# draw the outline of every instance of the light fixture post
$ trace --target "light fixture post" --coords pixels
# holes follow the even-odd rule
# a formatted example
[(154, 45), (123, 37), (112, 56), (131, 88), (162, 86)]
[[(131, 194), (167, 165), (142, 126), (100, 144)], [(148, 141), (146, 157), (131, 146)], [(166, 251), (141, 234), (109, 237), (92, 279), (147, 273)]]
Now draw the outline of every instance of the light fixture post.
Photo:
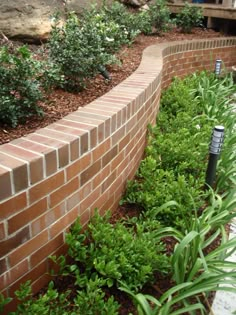
[(217, 161), (220, 154), (224, 139), (224, 127), (222, 126), (215, 126), (213, 130), (212, 136), (209, 153), (209, 157), (207, 169), (206, 174), (206, 178), (205, 182), (207, 187), (213, 187), (214, 182), (216, 174), (216, 171)]
[(217, 76), (221, 74), (221, 72), (222, 60), (221, 59), (217, 59), (215, 63), (215, 75), (217, 75)]

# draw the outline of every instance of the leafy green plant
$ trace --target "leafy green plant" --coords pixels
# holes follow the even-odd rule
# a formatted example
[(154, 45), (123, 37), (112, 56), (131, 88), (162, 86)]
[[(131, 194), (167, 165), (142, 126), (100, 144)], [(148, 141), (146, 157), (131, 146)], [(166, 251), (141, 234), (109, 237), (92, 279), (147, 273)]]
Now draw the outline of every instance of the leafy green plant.
[[(100, 10), (95, 6), (92, 7), (92, 10), (86, 11), (86, 16), (92, 17), (97, 15), (101, 18), (103, 22), (108, 23), (112, 22), (119, 26), (120, 32), (120, 36), (124, 37), (121, 41), (117, 40), (119, 47), (124, 44), (127, 44), (132, 42), (138, 34), (142, 31), (141, 27), (145, 20), (145, 16), (141, 14), (137, 13), (130, 13), (125, 6), (117, 1), (114, 1), (110, 4), (104, 3)], [(141, 23), (139, 22), (144, 21)]]
[(57, 315), (55, 314), (72, 315), (76, 313), (70, 312), (70, 302), (68, 301), (69, 291), (65, 293), (59, 293), (54, 287), (53, 282), (50, 282), (46, 293), (41, 295), (37, 299), (33, 297), (31, 288), (30, 281), (25, 282), (27, 283), (21, 284), (20, 289), (15, 292), (16, 297), (20, 303), (17, 307), (17, 310), (14, 312), (12, 312), (8, 315), (46, 315), (48, 314)]
[[(155, 167), (155, 160), (149, 156), (142, 163), (139, 175), (137, 175), (136, 180), (128, 182), (126, 193), (122, 201), (122, 202), (139, 204), (148, 215), (158, 220), (166, 226), (177, 226), (185, 228), (185, 224), (192, 216), (192, 209), (199, 208), (204, 204), (203, 192), (200, 190), (199, 183), (195, 181), (194, 177), (190, 176), (187, 178), (182, 175), (176, 177), (173, 171), (166, 171)], [(178, 203), (167, 207), (162, 207), (165, 203), (174, 200)]]
[[(115, 42), (115, 39), (110, 34), (118, 34), (120, 30), (118, 25), (112, 22), (106, 24), (100, 21), (98, 17), (95, 16), (93, 20), (86, 20), (80, 21), (75, 14), (70, 14), (65, 25), (60, 26), (58, 19), (55, 19), (55, 23), (53, 27), (48, 45), (50, 59), (59, 71), (60, 75), (63, 76), (64, 80), (61, 84), (62, 87), (68, 89), (80, 89), (84, 87), (87, 79), (95, 75), (99, 71), (99, 66), (103, 66), (111, 63), (115, 61), (114, 56), (105, 48), (109, 47), (110, 42)], [(109, 29), (111, 33), (107, 33)]]
[(114, 300), (113, 295), (106, 300), (104, 298), (105, 294), (100, 288), (102, 280), (98, 279), (87, 281), (85, 290), (78, 290), (75, 299), (70, 298), (70, 291), (63, 292), (59, 293), (54, 287), (54, 282), (50, 282), (45, 293), (41, 294), (37, 297), (33, 297), (30, 281), (28, 281), (20, 286), (20, 289), (15, 292), (18, 300), (20, 302), (15, 312), (12, 312), (8, 315), (49, 315), (47, 314), (56, 315), (75, 315), (79, 313), (81, 315), (92, 315), (96, 314), (107, 315), (117, 315), (118, 313), (119, 304)]
[[(114, 225), (108, 222), (109, 218), (109, 214), (102, 218), (97, 213), (93, 218), (86, 231), (82, 235), (80, 223), (76, 222), (73, 226), (70, 233), (66, 235), (66, 242), (69, 246), (68, 253), (77, 264), (69, 268), (78, 276), (77, 281), (79, 285), (83, 285), (83, 280), (85, 275), (85, 282), (94, 271), (100, 277), (106, 280), (107, 286), (112, 286), (119, 281), (122, 281), (131, 287), (136, 290), (152, 279), (154, 271), (158, 270), (162, 272), (168, 271), (168, 258), (163, 254), (164, 248), (160, 240), (160, 236), (157, 237), (153, 226), (150, 227), (137, 222), (135, 225), (127, 226), (121, 222), (116, 222)], [(81, 274), (78, 270), (78, 263), (84, 266), (85, 273)], [(161, 226), (156, 220), (155, 229)]]
[(187, 2), (185, 2), (185, 5), (183, 9), (177, 14), (176, 21), (177, 25), (181, 28), (184, 33), (191, 33), (193, 27), (202, 26), (203, 16), (202, 9), (194, 6), (192, 6)]
[[(203, 314), (208, 314), (208, 312), (201, 301), (200, 303), (199, 296), (205, 297), (205, 293), (218, 290), (222, 291), (226, 291), (235, 292), (235, 288), (232, 288), (235, 282), (236, 272), (224, 272), (224, 274), (216, 275), (213, 273), (204, 274), (204, 276), (198, 278), (198, 280), (191, 282), (186, 282), (182, 284), (174, 286), (163, 294), (158, 300), (154, 296), (146, 295), (141, 293), (135, 294), (128, 288), (124, 286), (119, 289), (127, 293), (132, 297), (134, 301), (137, 306), (137, 310), (139, 315), (167, 315), (190, 314), (196, 314), (196, 311), (200, 311), (202, 315)], [(196, 302), (186, 303), (186, 299), (195, 299)], [(232, 285), (230, 287), (226, 285)]]
[(2, 294), (0, 292), (0, 312), (3, 312), (5, 305), (6, 305), (11, 302), (12, 298), (6, 297)]
[[(196, 212), (189, 224), (185, 233), (172, 229), (172, 235), (176, 238), (177, 242), (171, 260), (173, 280), (175, 281), (175, 285), (164, 293), (158, 300), (150, 295), (144, 295), (140, 293), (135, 294), (123, 283), (120, 289), (131, 295), (137, 305), (138, 314), (143, 315), (170, 315), (188, 313), (194, 315), (196, 310), (200, 310), (202, 314), (208, 314), (201, 300), (207, 300), (207, 293), (212, 291), (221, 290), (236, 292), (234, 285), (236, 279), (235, 264), (236, 263), (226, 260), (236, 249), (236, 238), (228, 240), (223, 225), (231, 221), (236, 215), (234, 210), (236, 202), (235, 193), (235, 189), (231, 195), (224, 199), (216, 195), (212, 191), (212, 199), (210, 204), (200, 215)], [(206, 249), (213, 244), (221, 233), (221, 245), (209, 252)]]
[(97, 276), (94, 280), (90, 279), (86, 284), (85, 289), (77, 292), (77, 296), (74, 300), (74, 302), (79, 311), (79, 314), (90, 315), (98, 314), (101, 315), (118, 315), (119, 304), (115, 301), (113, 295), (106, 300), (105, 299), (105, 294), (101, 287), (104, 286), (104, 280), (100, 279)]
[(159, 32), (167, 31), (170, 27), (170, 21), (171, 23), (170, 15), (170, 11), (167, 5), (166, 4), (165, 0), (155, 0), (155, 1), (151, 6), (150, 4), (149, 12), (152, 26)]
[(42, 70), (41, 63), (38, 61), (34, 60), (29, 50), (26, 46), (22, 46), (12, 53), (7, 47), (2, 47), (0, 51), (0, 122), (15, 127), (20, 122), (24, 122), (29, 117), (35, 115), (42, 116), (43, 112), (39, 105), (39, 101), (43, 100), (43, 93), (41, 89), (41, 85), (39, 79)]

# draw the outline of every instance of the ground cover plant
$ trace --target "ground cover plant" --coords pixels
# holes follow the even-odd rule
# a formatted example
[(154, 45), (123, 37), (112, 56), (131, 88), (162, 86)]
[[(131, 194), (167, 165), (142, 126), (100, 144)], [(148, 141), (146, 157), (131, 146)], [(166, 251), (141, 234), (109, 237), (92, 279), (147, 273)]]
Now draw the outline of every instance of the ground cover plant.
[[(235, 283), (236, 275), (234, 263), (226, 260), (236, 248), (236, 237), (228, 241), (225, 227), (235, 216), (236, 199), (235, 176), (235, 152), (236, 148), (235, 129), (235, 114), (232, 110), (232, 96), (236, 89), (231, 77), (219, 78), (213, 74), (202, 72), (190, 76), (183, 80), (175, 78), (169, 89), (164, 92), (161, 102), (161, 110), (157, 118), (157, 125), (149, 128), (148, 142), (144, 158), (134, 180), (129, 182), (127, 191), (122, 200), (123, 204), (132, 203), (136, 208), (136, 215), (124, 217), (114, 221), (108, 212), (103, 218), (97, 212), (86, 230), (82, 232), (79, 220), (75, 223), (66, 237), (68, 248), (68, 256), (52, 257), (53, 261), (60, 266), (60, 276), (61, 282), (70, 280), (70, 287), (57, 288), (55, 279), (38, 297), (33, 297), (29, 282), (23, 285), (16, 295), (20, 301), (18, 308), (12, 315), (27, 314), (123, 314), (167, 315), (187, 313), (192, 314), (207, 314), (209, 305), (208, 298), (209, 292), (217, 290), (236, 290), (226, 285)], [(225, 126), (225, 139), (223, 151), (218, 163), (217, 178), (214, 188), (205, 189), (205, 173), (208, 156), (208, 146), (214, 124), (221, 124)], [(124, 292), (134, 300), (134, 307), (127, 308), (126, 304), (121, 305), (116, 292)], [(157, 276), (169, 278), (169, 285), (164, 291), (160, 289)], [(225, 102), (210, 95), (219, 91), (224, 91)], [(185, 95), (190, 102), (185, 102), (180, 95)], [(166, 245), (171, 238), (171, 249)], [(150, 288), (158, 288), (150, 292)], [(2, 300), (2, 305), (8, 301)]]

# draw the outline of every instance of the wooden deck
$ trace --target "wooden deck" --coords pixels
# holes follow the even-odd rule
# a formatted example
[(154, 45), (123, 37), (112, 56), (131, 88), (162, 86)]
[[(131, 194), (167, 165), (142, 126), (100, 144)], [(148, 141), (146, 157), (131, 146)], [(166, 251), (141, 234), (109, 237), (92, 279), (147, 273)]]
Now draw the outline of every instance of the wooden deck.
[[(232, 7), (232, 1), (230, 0), (223, 0), (223, 4), (214, 4), (206, 3), (202, 4), (196, 3), (190, 3), (190, 5), (200, 7), (203, 9), (203, 15), (208, 18), (207, 19), (207, 27), (212, 28), (217, 28), (221, 31), (228, 32), (232, 32), (236, 33), (236, 7)], [(177, 0), (175, 3), (168, 3), (169, 10), (173, 13), (179, 13), (182, 9), (184, 7), (184, 3)]]
[[(207, 17), (212, 17), (221, 18), (225, 19), (236, 20), (236, 8), (224, 6), (223, 4), (209, 4), (205, 3), (203, 4), (193, 3), (189, 5), (197, 6), (203, 8), (203, 15)], [(168, 3), (168, 7), (169, 7), (172, 13), (177, 13), (183, 8), (184, 4), (184, 3), (180, 2), (182, 3)]]

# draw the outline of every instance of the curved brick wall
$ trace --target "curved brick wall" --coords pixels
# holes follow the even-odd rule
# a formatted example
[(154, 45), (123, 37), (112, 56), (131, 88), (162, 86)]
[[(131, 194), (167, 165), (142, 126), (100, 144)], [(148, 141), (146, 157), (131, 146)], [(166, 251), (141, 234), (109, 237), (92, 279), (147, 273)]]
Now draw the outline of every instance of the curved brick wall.
[(127, 179), (132, 178), (142, 157), (145, 144), (146, 128), (148, 123), (154, 124), (158, 108), (161, 90), (168, 86), (173, 76), (183, 76), (196, 70), (205, 69), (213, 70), (215, 59), (220, 58), (224, 61), (226, 68), (236, 64), (236, 38), (175, 42), (150, 47), (145, 50), (141, 64), (137, 71), (107, 94), (59, 121), (25, 137), (0, 146), (0, 291), (12, 295), (21, 282), (31, 279), (34, 284), (34, 290), (38, 290), (48, 279), (45, 274), (48, 269), (48, 255), (64, 251), (63, 241), (64, 233), (79, 215), (82, 223), (86, 224), (93, 213), (95, 207), (99, 208), (101, 213), (108, 209), (114, 209), (117, 205), (125, 186)]

